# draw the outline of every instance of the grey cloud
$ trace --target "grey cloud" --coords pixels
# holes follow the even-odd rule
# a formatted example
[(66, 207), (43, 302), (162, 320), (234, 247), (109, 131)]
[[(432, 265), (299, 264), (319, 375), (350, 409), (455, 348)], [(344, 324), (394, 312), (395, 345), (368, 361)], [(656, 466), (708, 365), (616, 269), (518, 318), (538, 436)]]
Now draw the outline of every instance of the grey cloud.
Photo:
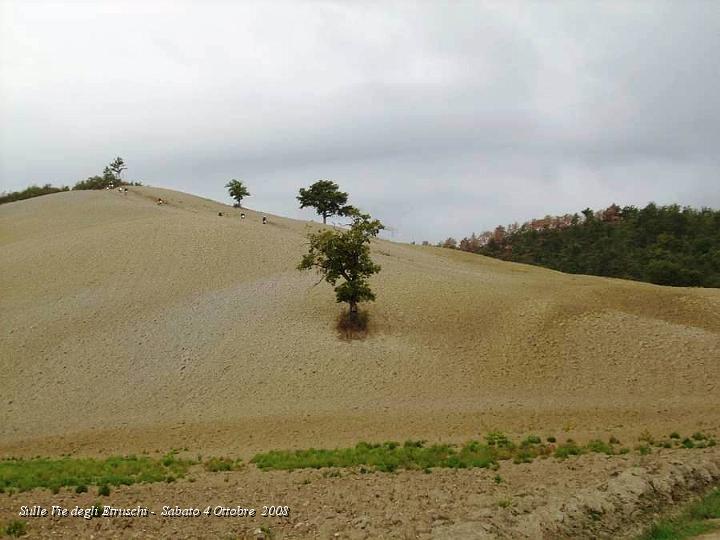
[(241, 177), (250, 185), (255, 207), (286, 215), (312, 217), (295, 206), (296, 189), (318, 178), (333, 178), (351, 193), (353, 200), (392, 225), (396, 239), (436, 240), (449, 235), (460, 236), (507, 222), (609, 204), (644, 204), (649, 201), (720, 206), (720, 91), (720, 13), (715, 2), (561, 2), (369, 3), (317, 2), (295, 3), (175, 2), (28, 2), (5, 0), (0, 6), (0, 189), (18, 189), (31, 182), (71, 183), (97, 172), (117, 153), (128, 161), (132, 178), (225, 200), (223, 185), (228, 178)]

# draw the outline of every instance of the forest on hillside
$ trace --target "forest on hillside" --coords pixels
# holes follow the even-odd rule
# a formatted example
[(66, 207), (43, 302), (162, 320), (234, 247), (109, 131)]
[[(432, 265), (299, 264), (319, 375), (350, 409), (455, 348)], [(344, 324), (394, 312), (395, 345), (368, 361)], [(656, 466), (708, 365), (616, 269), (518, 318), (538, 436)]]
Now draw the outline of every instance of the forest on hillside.
[(464, 238), (459, 243), (450, 237), (442, 245), (510, 261), (537, 265), (573, 274), (584, 274), (638, 280), (662, 285), (685, 286), (720, 287), (720, 211), (707, 208), (697, 209), (675, 205), (659, 206), (651, 202), (643, 208), (628, 206), (621, 208), (615, 205), (597, 212), (587, 209), (580, 214), (543, 218), (520, 225), (516, 224)]

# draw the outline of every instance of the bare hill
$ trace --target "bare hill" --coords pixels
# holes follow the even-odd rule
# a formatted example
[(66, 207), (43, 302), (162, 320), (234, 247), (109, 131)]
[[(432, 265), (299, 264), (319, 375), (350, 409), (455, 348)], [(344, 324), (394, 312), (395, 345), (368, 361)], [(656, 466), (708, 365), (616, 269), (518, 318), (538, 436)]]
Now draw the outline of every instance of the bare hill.
[[(720, 428), (720, 290), (671, 288), (618, 280), (570, 275), (449, 250), (378, 241), (373, 254), (384, 270), (373, 280), (379, 300), (370, 307), (373, 329), (365, 341), (341, 342), (332, 328), (339, 309), (330, 288), (311, 274), (296, 271), (307, 227), (319, 225), (272, 216), (266, 226), (253, 210), (241, 221), (238, 209), (182, 193), (151, 188), (132, 188), (128, 196), (106, 191), (66, 192), (0, 206), (0, 367), (3, 381), (0, 414), (1, 452), (126, 451), (183, 446), (241, 453), (272, 447), (348, 444), (363, 439), (467, 439), (491, 428), (546, 432), (563, 430), (583, 436), (597, 433)], [(157, 196), (169, 203), (157, 207)]]

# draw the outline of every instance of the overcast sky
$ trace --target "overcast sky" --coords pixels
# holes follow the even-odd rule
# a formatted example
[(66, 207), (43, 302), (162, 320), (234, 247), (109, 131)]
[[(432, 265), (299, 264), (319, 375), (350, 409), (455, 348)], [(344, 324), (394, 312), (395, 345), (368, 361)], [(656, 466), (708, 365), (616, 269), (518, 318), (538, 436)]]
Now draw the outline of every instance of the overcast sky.
[(296, 191), (318, 179), (332, 179), (351, 195), (351, 202), (385, 221), (397, 240), (432, 240), (478, 232), (502, 223), (619, 204), (671, 203), (720, 207), (720, 1), (630, 2), (364, 2), (76, 1), (0, 0), (0, 191), (19, 189), (33, 183), (71, 184), (101, 171), (118, 154), (128, 162), (127, 178), (227, 201), (224, 185), (231, 177), (244, 180), (252, 193), (247, 206), (292, 217), (313, 217), (310, 210), (297, 210)]

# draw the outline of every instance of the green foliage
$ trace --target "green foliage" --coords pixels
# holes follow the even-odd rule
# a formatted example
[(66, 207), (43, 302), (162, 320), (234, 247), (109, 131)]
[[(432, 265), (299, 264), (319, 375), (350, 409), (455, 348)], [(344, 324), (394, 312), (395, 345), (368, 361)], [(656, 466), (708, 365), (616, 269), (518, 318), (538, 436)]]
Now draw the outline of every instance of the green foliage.
[(637, 448), (641, 456), (652, 454), (652, 449), (649, 445), (645, 444), (646, 445), (641, 445)]
[(641, 209), (631, 206), (621, 208), (614, 206), (596, 214), (586, 208), (584, 221), (576, 214), (572, 219), (550, 218), (507, 228), (500, 227), (494, 232), (463, 239), (459, 245), (460, 249), (511, 261), (533, 264), (569, 273), (596, 275), (644, 281), (662, 285), (720, 287), (720, 211), (704, 208), (700, 210), (675, 205), (659, 206), (652, 203)]
[(0, 489), (25, 491), (40, 487), (55, 490), (67, 486), (74, 486), (78, 489), (87, 491), (87, 485), (130, 485), (136, 483), (164, 481), (169, 474), (183, 477), (192, 462), (180, 460), (169, 454), (161, 461), (145, 457), (128, 456), (124, 457), (111, 457), (106, 459), (78, 458), (47, 459), (43, 458), (29, 459), (12, 459), (0, 460)]
[(653, 525), (639, 540), (680, 540), (693, 537), (717, 529), (717, 525), (707, 520), (720, 519), (720, 489), (715, 489), (699, 500), (692, 503), (679, 515), (663, 519)]
[[(72, 190), (96, 190), (128, 184), (121, 179), (122, 172), (127, 169), (123, 160), (121, 157), (117, 157), (116, 159), (103, 169), (103, 176), (92, 176), (83, 181), (77, 182)], [(139, 182), (133, 185), (141, 185)]]
[(0, 204), (18, 201), (49, 194), (61, 192), (69, 190), (69, 187), (65, 186), (59, 187), (52, 186), (51, 184), (46, 184), (41, 187), (36, 185), (32, 185), (21, 191), (10, 192), (0, 195)]
[(554, 456), (560, 459), (565, 459), (571, 456), (575, 456), (584, 453), (584, 450), (575, 443), (570, 441), (564, 443), (557, 446)]
[(97, 176), (90, 177), (83, 181), (79, 181), (74, 185), (73, 190), (101, 190), (110, 187), (120, 185), (123, 183), (116, 178), (115, 178), (110, 171), (106, 167), (105, 173), (101, 176)]
[(539, 444), (542, 442), (540, 437), (535, 435), (529, 435), (528, 437), (521, 442), (521, 447), (525, 447), (537, 444)]
[(4, 528), (4, 534), (10, 537), (19, 537), (24, 536), (27, 532), (27, 522), (19, 520), (13, 520), (8, 523)]
[(327, 218), (333, 215), (344, 216), (352, 214), (355, 210), (352, 206), (347, 205), (348, 194), (339, 190), (339, 186), (336, 183), (329, 180), (319, 180), (313, 184), (308, 188), (300, 188), (297, 199), (300, 203), (300, 208), (311, 207), (316, 209), (317, 213), (323, 217), (323, 223), (326, 223)]
[(111, 491), (109, 486), (106, 484), (102, 484), (98, 489), (98, 495), (101, 496), (109, 496)]
[(236, 200), (237, 204), (241, 206), (243, 198), (251, 196), (251, 195), (247, 188), (241, 180), (231, 179), (225, 186), (228, 190), (231, 197)]
[[(361, 474), (373, 471), (393, 472), (399, 469), (423, 470), (427, 472), (433, 467), (462, 469), (469, 468), (497, 468), (500, 461), (511, 460), (517, 464), (530, 462), (539, 457), (544, 458), (552, 455), (561, 460), (588, 453), (601, 453), (610, 456), (626, 454), (631, 451), (626, 448), (615, 450), (610, 444), (598, 439), (581, 446), (570, 439), (557, 447), (537, 441), (539, 437), (529, 436), (518, 445), (500, 431), (494, 431), (487, 434), (485, 443), (471, 440), (462, 445), (446, 444), (425, 445), (425, 441), (407, 441), (401, 445), (396, 442), (374, 443), (360, 442), (355, 447), (331, 450), (311, 448), (307, 450), (285, 451), (277, 450), (258, 454), (250, 461), (263, 470), (284, 470), (358, 467)], [(651, 450), (649, 446), (644, 445), (635, 447), (643, 455)], [(497, 474), (494, 481), (499, 484), (503, 479)]]
[(609, 455), (614, 455), (614, 450), (610, 444), (598, 439), (589, 442), (586, 447), (590, 452), (603, 453)]
[(499, 431), (492, 431), (485, 436), (488, 446), (496, 446), (501, 448), (505, 448), (512, 447), (513, 444), (507, 436), (503, 433)]
[(106, 169), (111, 171), (115, 177), (119, 179), (121, 176), (123, 171), (127, 169), (124, 162), (122, 158), (118, 156), (117, 158), (110, 163)]
[(88, 489), (86, 485), (84, 484), (80, 484), (75, 488), (75, 492), (79, 494), (88, 492)]
[(378, 220), (374, 220), (368, 215), (354, 211), (352, 215), (353, 222), (348, 230), (323, 230), (308, 234), (309, 250), (298, 266), (299, 271), (314, 268), (322, 275), (324, 280), (334, 286), (337, 302), (348, 302), (351, 313), (356, 313), (358, 302), (373, 301), (375, 297), (366, 279), (380, 271), (380, 266), (374, 263), (370, 256), (370, 242), (384, 227)]
[(433, 467), (462, 468), (481, 467), (486, 468), (495, 463), (497, 458), (487, 446), (469, 444), (459, 448), (450, 445), (442, 444), (429, 446), (401, 445), (391, 442), (376, 444), (361, 442), (352, 448), (329, 450), (314, 449), (291, 451), (273, 451), (256, 455), (251, 461), (264, 470), (291, 470), (303, 468), (346, 467), (368, 466), (382, 472), (393, 472), (398, 469), (406, 469), (425, 470)]

